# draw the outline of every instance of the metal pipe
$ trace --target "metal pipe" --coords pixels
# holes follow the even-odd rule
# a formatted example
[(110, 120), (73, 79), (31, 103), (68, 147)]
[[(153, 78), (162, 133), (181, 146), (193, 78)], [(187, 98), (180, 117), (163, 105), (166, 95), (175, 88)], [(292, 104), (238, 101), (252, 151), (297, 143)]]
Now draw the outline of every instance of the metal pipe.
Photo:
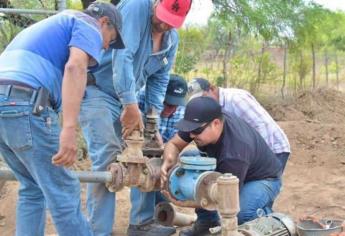
[[(231, 174), (224, 174), (217, 179), (217, 188), (213, 188), (213, 191), (217, 191), (216, 197), (217, 199), (217, 207), (218, 211), (221, 216), (222, 230), (222, 236), (243, 236), (237, 229), (238, 225), (237, 220), (238, 222), (237, 215), (240, 210), (239, 203), (239, 179)], [(214, 195), (216, 194), (211, 194)]]
[(167, 202), (161, 202), (156, 206), (154, 216), (155, 214), (155, 219), (161, 224), (167, 226), (180, 226), (178, 227), (188, 226), (195, 222), (197, 218), (195, 214), (191, 215), (186, 214), (178, 212), (175, 207), (171, 204)]
[(9, 13), (16, 14), (30, 14), (47, 15), (53, 15), (59, 12), (51, 10), (43, 10), (25, 9), (18, 9), (4, 8), (0, 8), (0, 13), (4, 13), (11, 14)]
[[(112, 182), (113, 178), (111, 172), (107, 171), (72, 171), (73, 175), (74, 174), (79, 178), (80, 182), (97, 183), (105, 183)], [(17, 180), (12, 171), (8, 169), (0, 169), (0, 179), (3, 180), (11, 181), (15, 181)]]

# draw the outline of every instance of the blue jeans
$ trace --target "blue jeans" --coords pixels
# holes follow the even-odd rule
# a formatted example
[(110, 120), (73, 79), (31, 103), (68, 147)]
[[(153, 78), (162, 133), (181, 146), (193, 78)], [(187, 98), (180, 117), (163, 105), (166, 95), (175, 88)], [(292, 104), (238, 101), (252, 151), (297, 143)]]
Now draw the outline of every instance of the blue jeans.
[[(280, 191), (281, 185), (281, 181), (280, 177), (275, 179), (269, 179), (253, 181), (245, 183), (240, 191), (240, 211), (237, 216), (238, 218), (238, 223), (241, 224), (252, 220), (258, 217), (257, 212), (258, 209), (263, 209), (266, 214), (272, 213), (272, 209), (273, 203), (275, 199), (278, 195)], [(217, 211), (209, 211), (199, 208), (195, 210), (198, 217), (198, 221), (205, 223), (219, 221), (219, 216)]]
[[(0, 95), (0, 152), (6, 162), (13, 172), (20, 184), (17, 203), (16, 216), (16, 235), (21, 236), (25, 235), (30, 236), (43, 236), (45, 224), (46, 208), (50, 210), (57, 231), (59, 235), (73, 236), (86, 236), (93, 235), (89, 223), (83, 215), (81, 210), (80, 191), (80, 185), (78, 179), (67, 169), (53, 165), (51, 161), (52, 156), (57, 153), (59, 145), (59, 135), (60, 129), (58, 115), (51, 108), (46, 108), (40, 116), (35, 116), (31, 114), (32, 106), (28, 105), (4, 106), (1, 104), (5, 97)], [(26, 101), (10, 99), (19, 103), (27, 103)]]
[[(80, 122), (87, 145), (89, 155), (92, 161), (92, 170), (97, 171), (104, 171), (109, 164), (116, 161), (116, 156), (121, 153), (122, 149), (121, 128), (120, 117), (122, 109), (122, 105), (118, 100), (102, 91), (95, 86), (88, 86), (85, 95), (81, 108), (80, 118)], [(100, 236), (111, 235), (114, 220), (115, 204), (115, 193), (109, 192), (104, 184), (88, 184), (87, 199), (87, 206), (92, 225), (95, 235)], [(135, 188), (131, 188), (131, 198), (132, 208), (130, 214), (130, 224), (141, 224), (153, 218), (154, 212), (154, 201), (155, 203), (154, 193), (143, 193)]]

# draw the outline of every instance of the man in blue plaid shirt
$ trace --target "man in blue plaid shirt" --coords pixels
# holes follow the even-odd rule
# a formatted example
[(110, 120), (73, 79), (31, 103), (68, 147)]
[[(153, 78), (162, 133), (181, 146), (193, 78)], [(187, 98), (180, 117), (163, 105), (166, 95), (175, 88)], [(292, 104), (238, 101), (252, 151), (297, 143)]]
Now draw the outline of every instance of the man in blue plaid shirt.
[[(170, 75), (170, 78), (165, 97), (164, 101), (164, 105), (163, 109), (160, 114), (160, 120), (159, 131), (162, 138), (163, 143), (165, 143), (173, 137), (177, 131), (175, 125), (179, 120), (183, 118), (184, 114), (185, 106), (185, 97), (187, 93), (187, 84), (185, 80), (181, 76), (175, 75)], [(146, 111), (145, 106), (145, 92), (146, 91), (142, 90), (139, 95), (139, 107), (141, 111)]]

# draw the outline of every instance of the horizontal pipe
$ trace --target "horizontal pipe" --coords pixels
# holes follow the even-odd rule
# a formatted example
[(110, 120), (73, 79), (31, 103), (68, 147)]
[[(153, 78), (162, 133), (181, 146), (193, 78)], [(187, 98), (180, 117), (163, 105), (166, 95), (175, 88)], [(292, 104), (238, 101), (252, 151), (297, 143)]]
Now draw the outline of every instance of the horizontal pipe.
[(0, 13), (11, 14), (30, 14), (47, 15), (53, 15), (59, 12), (52, 10), (42, 10), (26, 9), (22, 9), (4, 8), (0, 8)]
[[(111, 172), (107, 171), (72, 171), (73, 175), (74, 174), (79, 178), (80, 182), (97, 183), (105, 183), (112, 182), (112, 176)], [(12, 171), (8, 169), (1, 169), (0, 167), (0, 180), (15, 181), (17, 180)]]

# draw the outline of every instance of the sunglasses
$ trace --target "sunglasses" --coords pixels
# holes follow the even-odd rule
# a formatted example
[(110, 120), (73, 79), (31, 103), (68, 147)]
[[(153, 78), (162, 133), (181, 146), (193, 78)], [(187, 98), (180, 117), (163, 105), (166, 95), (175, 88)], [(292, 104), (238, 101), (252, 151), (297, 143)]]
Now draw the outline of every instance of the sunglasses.
[(190, 134), (195, 135), (199, 135), (208, 127), (210, 123), (206, 123), (206, 124), (202, 126), (197, 128), (197, 129), (190, 131)]

